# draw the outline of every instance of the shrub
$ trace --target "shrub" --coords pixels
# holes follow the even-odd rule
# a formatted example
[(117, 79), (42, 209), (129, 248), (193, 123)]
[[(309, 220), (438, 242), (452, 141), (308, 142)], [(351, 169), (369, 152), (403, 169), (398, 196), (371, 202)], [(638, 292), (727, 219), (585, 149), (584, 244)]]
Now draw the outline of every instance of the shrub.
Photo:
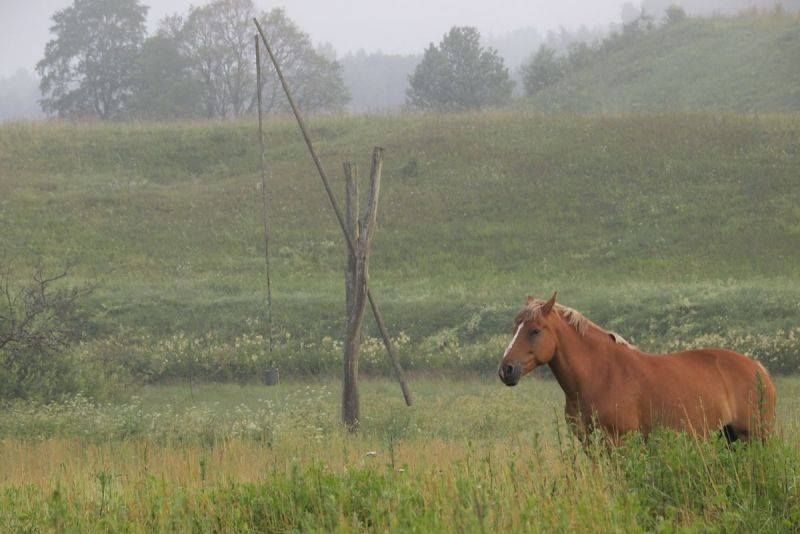
[(13, 288), (8, 275), (0, 276), (0, 368), (0, 399), (31, 398), (49, 400), (78, 391), (80, 386), (68, 349), (83, 336), (85, 317), (78, 305), (78, 301), (93, 290), (88, 287), (58, 287), (68, 275), (66, 270), (54, 276), (46, 276), (40, 268), (33, 276), (31, 282), (20, 288)]

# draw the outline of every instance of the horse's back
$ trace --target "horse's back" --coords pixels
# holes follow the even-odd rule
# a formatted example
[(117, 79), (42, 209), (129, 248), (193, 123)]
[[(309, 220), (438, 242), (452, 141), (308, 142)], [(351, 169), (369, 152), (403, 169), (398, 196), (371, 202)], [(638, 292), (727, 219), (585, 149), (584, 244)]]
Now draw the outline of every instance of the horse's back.
[(743, 393), (752, 391), (756, 392), (760, 391), (764, 394), (768, 394), (768, 389), (775, 391), (771, 379), (767, 371), (759, 362), (739, 353), (725, 349), (710, 348), (687, 351), (673, 355), (684, 361), (686, 365), (696, 368), (716, 369), (720, 377), (731, 390), (731, 394), (739, 397)]
[(734, 418), (731, 423), (732, 428), (737, 432), (748, 436), (763, 437), (772, 432), (775, 416), (776, 392), (774, 384), (767, 371), (761, 363), (736, 352), (720, 349), (716, 349), (720, 371), (729, 388), (731, 401), (735, 405)]
[(708, 378), (715, 375), (735, 381), (751, 382), (755, 384), (759, 376), (763, 379), (769, 380), (769, 375), (760, 363), (746, 356), (729, 350), (714, 348), (703, 348), (651, 357), (651, 361), (658, 364), (657, 368), (662, 372), (670, 368), (683, 375), (688, 373), (692, 376)]
[(657, 377), (664, 388), (663, 394), (670, 397), (683, 413), (675, 413), (673, 417), (696, 428), (701, 427), (707, 431), (711, 427), (731, 425), (741, 435), (763, 435), (771, 430), (774, 418), (775, 402), (775, 388), (767, 372), (761, 364), (739, 353), (722, 349), (698, 349), (659, 356), (646, 357), (652, 374)]

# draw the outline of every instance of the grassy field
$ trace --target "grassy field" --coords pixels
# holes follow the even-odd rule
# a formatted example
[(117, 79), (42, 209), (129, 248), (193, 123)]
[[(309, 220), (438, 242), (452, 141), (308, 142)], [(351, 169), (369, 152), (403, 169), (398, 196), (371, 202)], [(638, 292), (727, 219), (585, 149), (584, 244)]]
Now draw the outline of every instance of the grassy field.
[[(704, 343), (724, 344), (762, 358), (773, 371), (795, 371), (798, 366), (798, 313), (800, 309), (800, 181), (800, 119), (796, 116), (680, 115), (562, 116), (494, 113), (472, 115), (314, 118), (312, 132), (337, 189), (343, 189), (339, 168), (344, 158), (356, 159), (365, 175), (372, 144), (386, 147), (386, 165), (370, 280), (409, 368), (490, 371), (504, 342), (510, 319), (527, 294), (545, 296), (558, 289), (561, 301), (650, 350), (663, 351)], [(7, 270), (22, 282), (38, 263), (54, 269), (68, 261), (74, 263), (72, 282), (93, 281), (99, 286), (86, 307), (91, 319), (80, 358), (101, 354), (103, 361), (138, 361), (152, 378), (185, 374), (186, 347), (204, 359), (198, 369), (208, 380), (235, 364), (245, 376), (270, 358), (290, 376), (338, 371), (342, 325), (344, 247), (314, 169), (293, 122), (272, 119), (268, 125), (275, 317), (280, 335), (279, 351), (270, 357), (259, 352), (264, 292), (257, 143), (253, 122), (157, 124), (15, 124), (0, 126), (0, 257)], [(362, 361), (365, 371), (386, 372), (378, 345)]]
[[(268, 128), (277, 350), (264, 351), (263, 281), (256, 136), (252, 122), (156, 124), (13, 124), (0, 126), (0, 262), (14, 283), (24, 283), (37, 264), (51, 270), (72, 263), (71, 283), (95, 282), (98, 289), (82, 304), (88, 317), (85, 340), (69, 353), (82, 394), (51, 403), (5, 402), (0, 413), (0, 531), (416, 531), (573, 530), (624, 531), (692, 529), (793, 531), (799, 522), (798, 379), (779, 378), (779, 439), (740, 450), (664, 433), (608, 453), (600, 442), (584, 452), (563, 428), (560, 390), (549, 380), (529, 380), (510, 390), (493, 376), (514, 313), (529, 292), (541, 296), (558, 289), (561, 300), (652, 351), (711, 344), (732, 347), (760, 358), (772, 371), (794, 372), (800, 364), (800, 152), (800, 116), (685, 115), (553, 116), (493, 112), (475, 115), (313, 118), (313, 135), (340, 190), (339, 164), (351, 156), (366, 170), (372, 144), (386, 147), (386, 167), (370, 278), (411, 378), (417, 405), (407, 410), (396, 385), (377, 378), (387, 370), (382, 350), (369, 324), (360, 366), (364, 373), (361, 432), (350, 437), (339, 426), (339, 384), (331, 378), (340, 369), (344, 249), (311, 164), (291, 121), (271, 120)], [(274, 388), (246, 385), (272, 364), (280, 369), (285, 382)]]
[(779, 437), (767, 444), (727, 449), (720, 440), (704, 443), (674, 434), (657, 434), (646, 443), (634, 436), (619, 450), (609, 452), (601, 442), (583, 450), (562, 423), (563, 395), (554, 381), (531, 379), (511, 389), (494, 380), (449, 381), (419, 378), (414, 381), (418, 401), (413, 408), (404, 407), (396, 384), (382, 381), (365, 382), (362, 433), (353, 437), (341, 429), (337, 408), (338, 384), (334, 382), (284, 384), (274, 388), (249, 386), (149, 387), (125, 404), (99, 405), (81, 399), (44, 408), (18, 404), (0, 413), (0, 525), (4, 531), (333, 531), (450, 531), (455, 532), (585, 530), (610, 532), (695, 530), (792, 532), (800, 520), (800, 455), (797, 438), (800, 380), (779, 379)]

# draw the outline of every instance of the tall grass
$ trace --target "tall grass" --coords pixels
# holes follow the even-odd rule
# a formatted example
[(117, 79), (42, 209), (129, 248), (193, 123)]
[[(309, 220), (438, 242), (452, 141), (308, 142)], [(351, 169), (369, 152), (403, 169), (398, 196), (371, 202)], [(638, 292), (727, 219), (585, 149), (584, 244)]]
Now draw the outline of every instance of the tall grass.
[[(22, 412), (7, 411), (1, 416), (0, 523), (5, 530), (264, 531), (308, 530), (503, 531), (598, 530), (611, 531), (692, 529), (792, 531), (798, 520), (800, 461), (796, 441), (798, 380), (779, 380), (781, 436), (765, 444), (729, 447), (721, 440), (705, 442), (667, 432), (654, 434), (646, 443), (635, 436), (613, 451), (598, 439), (584, 449), (567, 431), (562, 421), (561, 395), (553, 381), (530, 380), (513, 389), (491, 382), (417, 381), (417, 406), (405, 409), (393, 383), (367, 382), (361, 435), (352, 436), (339, 426), (338, 412), (328, 397), (329, 384), (283, 385), (279, 389), (206, 385), (192, 393), (186, 388), (148, 388), (130, 408), (91, 405), (53, 407), (52, 420), (66, 422), (63, 427), (36, 435), (28, 434), (29, 418)], [(252, 416), (272, 402), (271, 424)], [(109, 420), (119, 428), (129, 425), (129, 434), (109, 431)], [(141, 422), (130, 426), (130, 411)]]

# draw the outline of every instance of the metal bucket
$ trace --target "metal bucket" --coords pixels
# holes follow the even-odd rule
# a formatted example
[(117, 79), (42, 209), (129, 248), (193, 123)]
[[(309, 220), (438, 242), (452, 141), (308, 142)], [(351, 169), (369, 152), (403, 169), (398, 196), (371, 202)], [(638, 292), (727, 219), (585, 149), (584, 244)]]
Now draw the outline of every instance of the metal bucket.
[(279, 384), (279, 370), (274, 368), (272, 369), (268, 369), (264, 371), (263, 378), (263, 383), (268, 386), (273, 386)]

